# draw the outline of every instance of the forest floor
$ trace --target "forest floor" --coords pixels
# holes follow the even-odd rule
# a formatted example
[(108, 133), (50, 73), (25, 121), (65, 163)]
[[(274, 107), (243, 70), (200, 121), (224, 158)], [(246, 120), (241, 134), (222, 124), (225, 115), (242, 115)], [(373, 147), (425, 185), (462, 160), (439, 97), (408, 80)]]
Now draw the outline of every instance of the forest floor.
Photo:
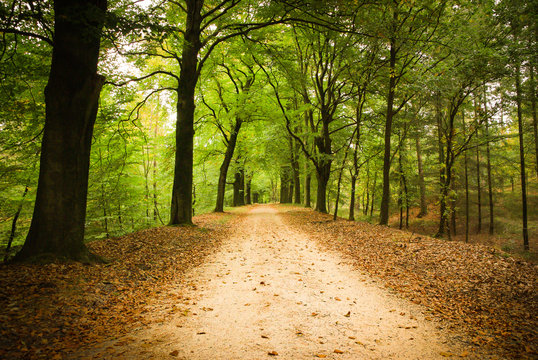
[(158, 228), (90, 244), (93, 251), (114, 260), (107, 265), (53, 264), (39, 267), (35, 265), (8, 265), (0, 268), (0, 358), (23, 358), (216, 359), (313, 359), (317, 358), (358, 359), (533, 358), (537, 356), (538, 269), (536, 265), (502, 256), (485, 247), (426, 238), (384, 227), (342, 220), (332, 221), (330, 216), (295, 207), (258, 205), (242, 208), (230, 214), (203, 215), (195, 219), (198, 227)]

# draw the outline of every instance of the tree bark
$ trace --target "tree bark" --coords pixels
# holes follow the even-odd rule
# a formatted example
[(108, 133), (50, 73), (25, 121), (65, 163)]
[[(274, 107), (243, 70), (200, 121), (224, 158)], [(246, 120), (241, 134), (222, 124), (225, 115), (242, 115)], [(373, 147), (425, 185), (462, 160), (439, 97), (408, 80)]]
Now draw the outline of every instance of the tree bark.
[(427, 215), (428, 209), (427, 211), (426, 194), (426, 190), (425, 185), (423, 165), (422, 160), (422, 155), (419, 135), (418, 132), (416, 138), (415, 136), (416, 148), (417, 159), (418, 173), (419, 190), (420, 202), (420, 211), (417, 217), (420, 218)]
[(301, 200), (300, 177), (299, 154), (299, 149), (295, 141), (290, 137), (291, 145), (292, 162), (291, 162), (293, 178), (293, 190), (294, 188), (293, 197), (294, 197), (293, 202), (296, 204), (301, 204)]
[(351, 183), (350, 200), (349, 213), (348, 220), (352, 221), (355, 220), (354, 213), (355, 207), (356, 187), (356, 182), (357, 180), (355, 176), (351, 176)]
[[(465, 192), (465, 242), (469, 241), (469, 190), (468, 167), (468, 160), (467, 149), (464, 152), (464, 170)], [(466, 129), (465, 116), (462, 110), (462, 123), (463, 133), (464, 139), (466, 136)]]
[[(380, 210), (380, 216), (379, 225), (388, 225), (390, 198), (390, 177), (391, 155), (391, 139), (393, 115), (393, 105), (395, 93), (396, 79), (395, 75), (396, 55), (396, 46), (395, 39), (391, 37), (390, 44), (390, 60), (389, 70), (390, 68), (389, 85), (387, 99), (387, 106), (385, 126), (384, 145), (383, 172), (383, 188), (381, 205)], [(396, 12), (394, 12), (395, 22), (396, 20)]]
[(374, 175), (374, 180), (372, 190), (371, 204), (370, 213), (370, 217), (374, 216), (373, 215), (375, 203), (375, 195), (377, 176), (377, 172), (375, 172)]
[(251, 198), (251, 182), (252, 180), (250, 176), (246, 179), (245, 184), (245, 188), (246, 186), (245, 193), (245, 203), (248, 205), (252, 204)]
[(290, 182), (291, 184), (290, 170), (288, 166), (282, 166), (281, 168), (280, 177), (281, 181), (280, 196), (280, 203), (288, 203), (290, 202), (290, 198), (293, 194), (290, 194)]
[[(529, 61), (529, 94), (531, 105), (531, 109), (533, 121), (533, 125), (535, 152), (535, 160), (536, 162), (535, 167), (536, 175), (538, 178), (538, 124), (536, 104), (536, 90), (534, 74), (535, 69), (534, 58)], [(538, 26), (535, 26), (535, 31), (538, 32)]]
[(523, 136), (523, 124), (521, 104), (522, 100), (520, 73), (520, 65), (519, 60), (516, 60), (516, 72), (515, 76), (516, 90), (516, 99), (517, 107), (518, 127), (519, 147), (520, 157), (520, 170), (522, 193), (522, 230), (524, 250), (529, 251), (529, 242), (527, 216), (528, 218), (527, 207), (526, 178), (524, 149)]
[[(476, 166), (477, 188), (477, 211), (478, 215), (477, 220), (478, 220), (477, 227), (477, 233), (481, 233), (482, 223), (481, 191), (481, 187), (480, 164), (480, 154), (479, 147), (477, 139), (476, 154)], [(475, 109), (474, 113), (475, 115), (475, 119), (478, 119), (476, 97), (474, 100)]]
[(452, 193), (450, 200), (450, 217), (451, 235), (455, 236), (457, 235), (456, 222), (456, 205), (457, 201), (456, 194), (457, 196), (454, 168), (451, 169), (452, 173), (451, 179), (455, 179), (451, 181), (451, 195)]
[(93, 129), (98, 109), (98, 102), (101, 89), (104, 83), (104, 77), (97, 74), (97, 67), (101, 33), (107, 8), (107, 0), (54, 0), (55, 32), (50, 75), (45, 91), (46, 115), (40, 162), (40, 168), (36, 200), (30, 229), (23, 247), (16, 257), (17, 261), (48, 254), (53, 257), (83, 261), (97, 260), (84, 245), (84, 235), (90, 154)]
[(174, 174), (169, 225), (192, 224), (192, 190), (193, 168), (193, 147), (195, 102), (194, 95), (198, 77), (198, 55), (202, 45), (200, 39), (200, 28), (202, 20), (201, 11), (204, 1), (196, 0), (186, 0), (187, 13), (183, 47), (181, 57), (181, 68), (178, 86), (176, 134), (176, 143)]
[(224, 202), (226, 182), (228, 170), (235, 150), (236, 145), (239, 132), (242, 125), (242, 121), (238, 118), (236, 118), (233, 130), (229, 137), (224, 158), (219, 171), (219, 176), (217, 192), (217, 198), (216, 203), (215, 212), (223, 212), (224, 206)]
[(494, 230), (494, 209), (492, 187), (491, 162), (490, 157), (489, 127), (489, 119), (487, 106), (486, 87), (484, 84), (484, 109), (486, 118), (485, 122), (486, 142), (486, 150), (487, 172), (488, 193), (489, 207), (489, 234), (493, 236)]
[(304, 187), (305, 199), (305, 207), (311, 207), (311, 176), (308, 165), (308, 160), (305, 160), (306, 165), (305, 166), (305, 183)]
[(326, 165), (319, 169), (316, 169), (317, 187), (317, 194), (315, 210), (323, 213), (327, 213), (327, 199), (326, 195), (327, 191), (327, 186), (330, 175), (330, 166)]
[(365, 203), (363, 206), (363, 213), (364, 215), (368, 215), (368, 211), (370, 203), (370, 193), (369, 189), (370, 183), (370, 171), (369, 160), (367, 163), (367, 174), (365, 190), (366, 192), (366, 196), (362, 198), (365, 198)]
[(241, 175), (239, 171), (240, 170), (237, 170), (234, 175), (233, 190), (233, 201), (232, 203), (234, 207), (240, 206), (240, 195), (241, 189), (240, 191), (241, 185)]
[(239, 171), (240, 178), (239, 187), (239, 206), (244, 206), (245, 204), (245, 172), (243, 168), (242, 167)]

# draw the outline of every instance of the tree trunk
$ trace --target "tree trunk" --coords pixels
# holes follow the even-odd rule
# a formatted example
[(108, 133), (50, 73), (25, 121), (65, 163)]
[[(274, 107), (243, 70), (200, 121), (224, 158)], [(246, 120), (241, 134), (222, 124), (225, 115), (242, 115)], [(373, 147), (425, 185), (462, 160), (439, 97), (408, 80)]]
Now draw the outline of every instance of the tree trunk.
[[(394, 75), (396, 60), (396, 48), (395, 39), (391, 37), (390, 44), (390, 63), (389, 67), (390, 71), (389, 82), (389, 86), (387, 98), (387, 106), (385, 127), (384, 144), (383, 173), (383, 187), (379, 225), (388, 225), (390, 198), (390, 177), (391, 155), (391, 139), (393, 115), (393, 105), (395, 93), (396, 79)], [(394, 12), (394, 16), (396, 19), (396, 12)]]
[(448, 221), (451, 216), (454, 209), (451, 208), (452, 202), (452, 198), (450, 192), (452, 185), (453, 167), (455, 159), (455, 156), (453, 152), (453, 146), (455, 135), (454, 123), (457, 112), (457, 105), (449, 109), (447, 126), (448, 128), (444, 130), (444, 136), (441, 136), (440, 141), (440, 151), (444, 144), (444, 164), (441, 168), (440, 185), (440, 215), (439, 228), (435, 237), (442, 237), (447, 229), (448, 240), (451, 240), (451, 230), (449, 225), (447, 228)]
[(403, 191), (404, 197), (403, 197), (406, 214), (405, 224), (406, 230), (409, 226), (409, 200), (407, 183), (407, 179), (404, 171), (402, 167), (401, 177), (402, 176)]
[[(455, 180), (452, 180), (451, 185), (451, 189), (450, 210), (450, 215), (451, 231), (451, 235), (455, 236), (457, 235), (456, 222), (456, 203), (457, 199), (456, 196), (457, 192), (456, 191), (456, 185)], [(455, 179), (454, 169), (452, 167), (452, 174), (451, 179)]]
[[(311, 169), (309, 165), (309, 160), (305, 158), (305, 164), (304, 168), (305, 180), (304, 188), (305, 200), (305, 207), (311, 207)], [(304, 124), (305, 132), (304, 143), (307, 147), (309, 143), (308, 140), (307, 129), (309, 129), (309, 125), (310, 119), (312, 115), (312, 110), (307, 110), (304, 114)], [(303, 97), (305, 101), (305, 105), (310, 101), (306, 92), (306, 87), (303, 90)]]
[(365, 201), (365, 205), (363, 207), (363, 213), (364, 215), (368, 215), (368, 211), (370, 203), (370, 193), (369, 189), (370, 183), (370, 169), (369, 162), (367, 162), (367, 176), (365, 189), (366, 191)]
[(251, 180), (250, 176), (249, 176), (245, 183), (246, 188), (245, 191), (245, 203), (248, 205), (252, 204), (251, 197)]
[(6, 263), (9, 257), (9, 252), (11, 248), (16, 232), (17, 224), (18, 219), (22, 210), (24, 204), (24, 200), (28, 192), (28, 186), (25, 186), (25, 188), (20, 202), (16, 212), (12, 221), (11, 231), (5, 251), (4, 260)]
[(192, 224), (192, 190), (193, 168), (193, 147), (195, 102), (194, 95), (198, 77), (198, 56), (201, 45), (200, 39), (201, 13), (203, 1), (197, 0), (186, 1), (187, 9), (187, 16), (181, 60), (181, 67), (177, 93), (177, 104), (176, 143), (174, 174), (174, 178), (172, 190), (171, 208), (169, 225)]
[(242, 125), (242, 120), (238, 118), (236, 119), (232, 133), (231, 133), (228, 141), (224, 158), (221, 166), (219, 172), (219, 176), (217, 192), (217, 198), (216, 203), (215, 212), (223, 212), (224, 206), (225, 191), (227, 175), (230, 163), (233, 157), (236, 145), (239, 132)]
[(301, 204), (300, 178), (299, 152), (300, 149), (292, 138), (292, 163), (293, 183), (294, 193), (293, 191), (294, 201), (292, 201), (296, 204)]
[(305, 161), (306, 165), (305, 166), (305, 183), (304, 187), (305, 199), (305, 207), (311, 207), (311, 176), (308, 165), (308, 161), (306, 159)]
[(485, 118), (486, 144), (486, 150), (487, 172), (488, 193), (489, 207), (489, 234), (493, 236), (494, 230), (494, 215), (493, 211), (494, 207), (493, 201), (492, 184), (491, 166), (490, 155), (489, 129), (489, 119), (487, 106), (486, 87), (484, 84), (484, 108), (486, 119)]
[(23, 247), (16, 257), (18, 261), (41, 255), (49, 254), (57, 258), (65, 258), (82, 261), (88, 261), (98, 259), (89, 252), (84, 243), (84, 235), (90, 154), (93, 129), (98, 109), (98, 102), (101, 89), (105, 78), (97, 73), (97, 66), (101, 33), (107, 7), (107, 0), (54, 0), (55, 31), (51, 67), (47, 86), (45, 90), (46, 116), (41, 152), (39, 178), (35, 205), (30, 229)]
[[(538, 123), (536, 105), (536, 90), (534, 74), (535, 68), (534, 61), (535, 55), (529, 62), (529, 88), (530, 86), (529, 94), (531, 105), (531, 109), (533, 121), (533, 127), (535, 147), (535, 160), (536, 162), (535, 167), (536, 175), (538, 178)], [(535, 31), (538, 31), (538, 27), (535, 26)]]
[(522, 193), (522, 222), (523, 232), (522, 230), (524, 250), (529, 251), (529, 242), (527, 218), (528, 217), (527, 210), (526, 176), (525, 169), (524, 144), (523, 141), (523, 124), (521, 104), (522, 100), (520, 73), (520, 65), (519, 60), (516, 60), (516, 72), (515, 76), (516, 88), (516, 99), (517, 107), (518, 125), (518, 129), (520, 160), (520, 169)]
[(291, 181), (289, 172), (289, 168), (286, 166), (282, 166), (281, 168), (280, 177), (281, 181), (280, 196), (280, 203), (289, 203), (290, 193), (290, 181)]
[(327, 199), (326, 195), (327, 191), (327, 186), (330, 175), (330, 166), (326, 165), (316, 170), (317, 186), (317, 192), (316, 205), (315, 210), (323, 213), (327, 213)]
[(233, 190), (233, 206), (235, 207), (240, 206), (241, 180), (241, 175), (239, 171), (240, 170), (237, 170), (234, 175)]
[(153, 221), (156, 222), (158, 218), (160, 219), (158, 207), (157, 190), (157, 162), (155, 154), (154, 153), (153, 164), (153, 185), (152, 183), (153, 189), (153, 208), (154, 206), (153, 213)]
[[(464, 170), (465, 192), (465, 242), (469, 242), (469, 192), (468, 169), (468, 160), (467, 149), (464, 152)], [(462, 121), (463, 135), (466, 139), (466, 129), (465, 116), (462, 110)]]
[[(451, 170), (448, 170), (441, 185), (440, 208), (440, 219), (438, 231), (435, 236), (438, 238), (443, 236), (446, 232), (449, 215), (448, 203), (449, 193), (449, 189), (451, 178)], [(449, 239), (450, 237), (450, 231), (449, 233)]]
[(349, 144), (346, 148), (344, 156), (342, 163), (342, 166), (340, 170), (337, 185), (337, 194), (335, 203), (335, 207), (334, 216), (333, 220), (336, 220), (339, 206), (342, 177), (344, 171), (345, 165), (347, 159), (348, 151), (350, 147), (351, 143), (351, 140)]
[[(481, 233), (482, 222), (481, 193), (481, 187), (480, 164), (480, 154), (478, 142), (477, 138), (476, 155), (476, 166), (477, 188), (477, 211), (478, 215), (477, 220), (478, 220), (477, 229), (477, 233)], [(478, 119), (476, 97), (474, 100), (475, 110), (474, 115), (475, 113), (475, 119)]]
[(374, 175), (374, 180), (372, 190), (371, 206), (370, 213), (370, 217), (372, 217), (373, 216), (375, 201), (376, 179), (377, 181), (377, 172), (375, 172)]
[(240, 169), (239, 172), (240, 177), (239, 188), (239, 206), (244, 206), (245, 204), (245, 174), (244, 169)]
[(428, 211), (427, 209), (426, 196), (426, 192), (422, 159), (421, 149), (419, 136), (418, 132), (415, 139), (416, 145), (417, 162), (418, 170), (419, 194), (420, 192), (420, 211), (417, 217), (420, 218), (426, 215)]
[(352, 221), (355, 220), (354, 216), (356, 191), (356, 180), (357, 180), (355, 176), (351, 176), (351, 185), (350, 198), (349, 215), (348, 220)]

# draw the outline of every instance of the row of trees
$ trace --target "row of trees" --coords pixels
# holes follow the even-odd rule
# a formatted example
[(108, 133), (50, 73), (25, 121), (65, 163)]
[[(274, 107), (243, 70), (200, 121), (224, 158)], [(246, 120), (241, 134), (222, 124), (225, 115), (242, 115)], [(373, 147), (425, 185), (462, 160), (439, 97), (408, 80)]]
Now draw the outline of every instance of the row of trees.
[[(491, 233), (494, 229), (494, 195), (506, 187), (495, 175), (507, 171), (513, 184), (518, 173), (521, 192), (523, 239), (528, 250), (526, 171), (538, 160), (524, 161), (536, 152), (536, 117), (534, 72), (536, 61), (536, 9), (532, 2), (505, 1), (484, 3), (440, 1), (317, 2), (299, 1), (246, 2), (241, 0), (156, 2), (147, 5), (118, 1), (54, 1), (53, 9), (48, 2), (14, 1), (2, 7), (2, 96), (6, 104), (2, 109), (2, 172), (9, 175), (3, 186), (35, 200), (32, 222), (19, 260), (45, 254), (87, 261), (93, 258), (84, 245), (84, 229), (101, 228), (106, 235), (156, 223), (191, 224), (194, 209), (224, 211), (227, 184), (232, 185), (229, 200), (233, 206), (262, 201), (298, 202), (324, 213), (346, 205), (351, 220), (360, 208), (365, 216), (379, 209), (379, 223), (388, 224), (391, 207), (400, 211), (400, 227), (409, 222), (409, 207), (420, 205), (420, 217), (425, 215), (434, 190), (440, 207), (437, 236), (454, 233), (457, 208), (465, 209), (467, 235), (473, 195), (482, 196), (483, 161), (485, 156)], [(4, 201), (15, 230), (21, 195), (14, 201)], [(33, 192), (38, 170), (30, 165), (40, 156), (37, 193)], [(476, 185), (471, 185), (470, 172), (477, 174)], [(86, 222), (87, 198), (89, 219), (95, 226)]]

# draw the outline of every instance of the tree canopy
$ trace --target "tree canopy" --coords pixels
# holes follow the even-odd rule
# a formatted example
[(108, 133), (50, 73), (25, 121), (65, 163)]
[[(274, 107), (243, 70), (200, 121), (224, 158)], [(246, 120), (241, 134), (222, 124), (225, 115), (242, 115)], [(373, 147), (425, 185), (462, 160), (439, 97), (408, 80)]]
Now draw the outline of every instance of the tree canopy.
[(415, 218), (434, 217), (436, 236), (450, 238), (481, 233), (483, 220), (491, 233), (516, 238), (526, 251), (537, 229), (538, 130), (535, 75), (537, 64), (537, 2), (513, 0), (493, 1), (412, 0), (346, 1), (277, 0), (271, 1), (220, 0), (144, 1), (102, 0), (52, 1), (12, 0), (0, 3), (0, 154), (0, 233), (7, 248), (23, 246), (16, 257), (22, 260), (47, 255), (84, 261), (95, 260), (83, 245), (86, 240), (117, 235), (150, 226), (192, 224), (193, 215), (259, 202), (296, 203), (349, 218), (408, 228)]

